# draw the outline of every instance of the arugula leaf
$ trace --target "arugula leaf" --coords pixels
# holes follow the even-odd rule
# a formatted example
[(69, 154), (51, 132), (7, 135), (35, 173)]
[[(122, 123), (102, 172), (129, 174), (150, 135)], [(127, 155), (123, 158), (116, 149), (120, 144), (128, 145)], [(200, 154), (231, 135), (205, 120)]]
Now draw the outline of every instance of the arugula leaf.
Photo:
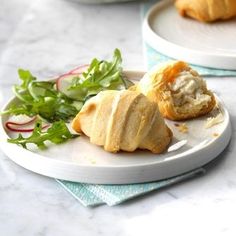
[(37, 80), (35, 79), (37, 78), (33, 76), (30, 72), (31, 71), (20, 69), (18, 69), (18, 74), (20, 79), (23, 81), (21, 85), (17, 87), (24, 89), (27, 89), (29, 84), (33, 81)]
[(121, 54), (119, 50), (115, 49), (112, 62), (104, 61), (105, 60), (99, 61), (97, 58), (93, 59), (87, 71), (82, 74), (82, 76), (78, 76), (73, 79), (72, 84), (67, 90), (76, 90), (77, 94), (77, 99), (81, 101), (86, 101), (88, 98), (97, 94), (101, 91), (110, 89), (117, 90), (127, 88), (126, 86), (131, 84), (127, 83), (126, 84), (126, 80), (127, 79), (123, 78), (121, 65), (122, 61)]
[(79, 135), (75, 135), (71, 134), (66, 125), (63, 121), (58, 121), (53, 123), (52, 125), (47, 131), (43, 132), (42, 129), (42, 120), (38, 120), (35, 125), (34, 129), (30, 137), (24, 138), (20, 133), (17, 138), (13, 139), (8, 139), (8, 142), (20, 145), (25, 148), (27, 148), (27, 144), (31, 143), (36, 144), (38, 148), (42, 149), (46, 149), (47, 147), (45, 143), (45, 141), (49, 141), (55, 144), (59, 144), (78, 136)]
[[(37, 115), (53, 124), (46, 132), (42, 132), (42, 121), (37, 121), (33, 132), (31, 136), (27, 138), (23, 137), (21, 134), (15, 139), (8, 139), (9, 142), (18, 144), (26, 148), (28, 143), (32, 143), (36, 145), (41, 149), (47, 148), (46, 147), (45, 141), (50, 141), (57, 144), (65, 141), (74, 137), (69, 131), (64, 122), (68, 121), (78, 113), (86, 100), (104, 90), (121, 90), (129, 87), (134, 84), (122, 75), (122, 69), (121, 65), (122, 61), (120, 50), (115, 49), (112, 61), (108, 61), (93, 59), (89, 67), (81, 76), (75, 75), (68, 89), (66, 86), (68, 93), (58, 91), (55, 82), (49, 81), (39, 81), (27, 70), (19, 69), (18, 72), (20, 80), (22, 81), (20, 85), (16, 85), (12, 88), (19, 101), (11, 106), (0, 114), (20, 115), (21, 114), (27, 115), (31, 117)], [(69, 97), (70, 93), (74, 96)]]
[[(97, 58), (93, 59), (87, 71), (82, 74), (82, 76), (77, 76), (73, 78), (72, 83), (68, 90), (73, 90), (73, 97), (68, 97), (70, 93), (66, 94), (57, 90), (54, 82), (50, 81), (39, 81), (27, 70), (19, 69), (18, 73), (22, 83), (14, 86), (13, 90), (17, 98), (20, 100), (18, 104), (10, 106), (8, 110), (1, 113), (15, 115), (24, 114), (30, 116), (38, 115), (49, 122), (52, 122), (60, 120), (69, 121), (69, 119), (74, 117), (79, 111), (86, 100), (104, 90), (118, 90), (126, 88), (132, 85), (132, 83), (123, 77), (121, 64), (122, 62), (121, 54), (119, 50), (115, 49), (112, 61), (99, 61)], [(77, 105), (75, 105), (75, 101), (77, 101)], [(81, 104), (78, 106), (78, 101)]]
[(68, 97), (64, 94), (56, 90), (55, 86), (55, 82), (47, 81), (36, 81), (36, 79), (30, 72), (25, 70), (19, 69), (18, 72), (20, 79), (23, 81), (21, 85), (15, 85), (13, 89), (16, 96), (20, 101), (17, 105), (10, 106), (8, 110), (5, 111), (1, 114), (10, 114), (15, 115), (24, 114), (30, 116), (40, 115), (44, 119), (50, 122), (61, 120), (67, 121), (71, 118), (75, 116), (79, 111), (74, 104), (74, 100)]
[(19, 77), (22, 81), (21, 85), (16, 85), (13, 87), (13, 91), (18, 98), (23, 101), (27, 103), (28, 102), (32, 100), (32, 96), (31, 95), (28, 91), (28, 88), (29, 84), (36, 80), (36, 79), (29, 71), (21, 69), (19, 69), (18, 72)]

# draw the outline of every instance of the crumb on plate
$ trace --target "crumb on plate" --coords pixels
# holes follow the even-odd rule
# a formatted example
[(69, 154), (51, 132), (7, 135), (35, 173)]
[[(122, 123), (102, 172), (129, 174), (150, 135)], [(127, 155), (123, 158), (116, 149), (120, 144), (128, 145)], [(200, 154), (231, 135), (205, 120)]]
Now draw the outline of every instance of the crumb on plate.
[(177, 123), (173, 124), (177, 127), (179, 132), (184, 133), (188, 133), (188, 125), (187, 127), (186, 123), (180, 123), (182, 124)]

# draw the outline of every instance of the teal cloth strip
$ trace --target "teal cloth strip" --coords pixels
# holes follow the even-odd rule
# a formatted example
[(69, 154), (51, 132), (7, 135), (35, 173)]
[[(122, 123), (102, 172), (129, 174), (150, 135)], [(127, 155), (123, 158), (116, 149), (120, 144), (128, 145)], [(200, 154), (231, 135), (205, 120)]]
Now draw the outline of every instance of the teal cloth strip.
[(85, 206), (92, 206), (99, 205), (105, 203), (110, 206), (116, 205), (128, 200), (155, 190), (183, 181), (192, 177), (198, 174), (204, 173), (205, 171), (202, 167), (195, 170), (175, 177), (173, 177), (168, 179), (155, 182), (138, 184), (114, 185), (103, 185), (78, 183), (60, 180), (56, 180), (68, 191)]
[[(152, 68), (155, 65), (175, 59), (162, 54), (154, 49), (149, 45), (145, 42), (144, 43), (144, 53), (146, 58), (147, 66), (148, 69)], [(236, 76), (236, 70), (227, 70), (210, 68), (193, 65), (191, 65), (194, 69), (198, 71), (202, 76), (208, 76), (227, 77), (232, 77)], [(141, 9), (142, 17), (144, 18), (146, 14), (151, 7), (158, 2), (157, 0), (153, 1), (151, 0), (144, 3), (142, 4)]]
[(104, 203), (101, 199), (94, 194), (85, 187), (86, 184), (81, 183), (77, 183), (68, 181), (60, 180), (56, 179), (57, 182), (62, 186), (83, 205), (87, 207), (88, 206), (96, 206)]

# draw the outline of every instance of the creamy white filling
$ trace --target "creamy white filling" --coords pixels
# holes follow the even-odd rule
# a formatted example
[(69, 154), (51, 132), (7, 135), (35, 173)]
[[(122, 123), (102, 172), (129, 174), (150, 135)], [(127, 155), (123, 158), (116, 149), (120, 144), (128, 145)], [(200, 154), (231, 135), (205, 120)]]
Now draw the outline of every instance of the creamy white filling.
[(200, 105), (202, 106), (208, 103), (211, 99), (211, 98), (208, 94), (204, 94), (203, 90), (206, 86), (205, 82), (201, 77), (193, 75), (188, 71), (183, 71), (185, 72), (181, 72), (175, 80), (174, 82), (170, 83), (169, 82), (169, 87), (172, 93), (172, 95), (173, 101), (175, 106), (181, 106), (190, 104), (191, 105)]

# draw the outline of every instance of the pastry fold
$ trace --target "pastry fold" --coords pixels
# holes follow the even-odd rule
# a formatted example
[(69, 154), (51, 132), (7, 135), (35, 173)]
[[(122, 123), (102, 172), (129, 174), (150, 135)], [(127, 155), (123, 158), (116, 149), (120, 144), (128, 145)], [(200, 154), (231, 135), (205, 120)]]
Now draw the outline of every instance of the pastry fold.
[(144, 95), (135, 91), (131, 91), (127, 90), (123, 91), (119, 91), (108, 90), (100, 93), (86, 102), (82, 109), (74, 119), (72, 123), (72, 127), (76, 132), (83, 133), (89, 137), (91, 143), (104, 147), (105, 150), (111, 152), (117, 152), (121, 150), (131, 152), (137, 149), (147, 149), (154, 153), (161, 153), (166, 149), (172, 138), (172, 132), (166, 125), (163, 118), (159, 112), (157, 104), (148, 100)]
[(181, 16), (188, 16), (204, 22), (210, 22), (218, 20), (225, 20), (233, 17), (236, 16), (236, 1), (234, 0), (176, 0), (175, 5), (179, 12)]
[(201, 78), (199, 74), (190, 67), (187, 63), (180, 61), (174, 61), (176, 62), (171, 62), (160, 65), (147, 72), (137, 85), (131, 89), (142, 93), (148, 97), (152, 101), (158, 104), (161, 114), (166, 118), (173, 120), (182, 120), (189, 119), (203, 115), (204, 115), (211, 111), (215, 105), (215, 99), (213, 93), (207, 89), (206, 82)]

